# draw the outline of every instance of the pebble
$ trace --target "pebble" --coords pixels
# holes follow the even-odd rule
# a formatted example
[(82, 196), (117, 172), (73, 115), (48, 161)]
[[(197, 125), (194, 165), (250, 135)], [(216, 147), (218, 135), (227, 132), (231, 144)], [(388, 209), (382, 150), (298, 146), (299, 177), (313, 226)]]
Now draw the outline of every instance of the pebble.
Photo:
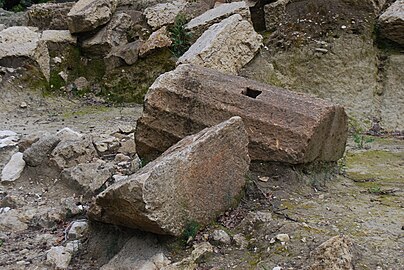
[(20, 108), (27, 108), (28, 106), (26, 102), (21, 102), (20, 104)]
[(214, 241), (219, 242), (223, 244), (229, 244), (231, 243), (231, 239), (229, 235), (223, 230), (214, 230), (214, 231), (211, 236)]
[(275, 238), (281, 242), (288, 242), (290, 239), (289, 235), (287, 234), (277, 234)]

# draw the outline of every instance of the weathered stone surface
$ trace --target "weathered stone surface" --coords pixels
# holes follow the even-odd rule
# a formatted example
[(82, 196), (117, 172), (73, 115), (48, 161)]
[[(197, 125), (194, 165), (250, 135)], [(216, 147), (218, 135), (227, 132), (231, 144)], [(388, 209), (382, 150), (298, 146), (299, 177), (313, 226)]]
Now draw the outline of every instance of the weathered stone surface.
[(19, 140), (19, 135), (16, 133), (12, 131), (8, 130), (4, 130), (0, 131), (0, 149), (17, 145), (17, 144)]
[(38, 132), (31, 133), (27, 135), (22, 137), (20, 141), (18, 143), (18, 147), (20, 152), (23, 152), (28, 149), (31, 145), (39, 140), (44, 137), (46, 137), (50, 135), (50, 133), (46, 131), (36, 131)]
[(335, 236), (325, 242), (315, 249), (310, 255), (313, 262), (309, 268), (311, 270), (350, 270), (354, 269), (353, 261), (354, 255), (354, 247), (352, 241), (348, 238), (344, 236)]
[(114, 14), (109, 23), (94, 36), (90, 38), (83, 41), (82, 47), (86, 49), (91, 50), (92, 53), (96, 52), (105, 54), (109, 52), (111, 48), (117, 46), (124, 45), (128, 43), (127, 33), (132, 25), (132, 21), (130, 16), (124, 13), (120, 13), (118, 14)]
[(117, 0), (80, 0), (75, 4), (67, 15), (67, 20), (69, 29), (71, 33), (76, 33), (87, 32), (93, 30), (102, 25), (106, 24), (111, 18), (116, 8), (117, 4)]
[(206, 225), (220, 213), (235, 203), (236, 199), (245, 183), (245, 174), (248, 169), (250, 160), (247, 151), (248, 138), (242, 120), (238, 117), (234, 117), (209, 129), (203, 130), (197, 134), (185, 138), (169, 149), (160, 157), (147, 165), (129, 178), (114, 184), (97, 196), (96, 204), (91, 211), (91, 217), (102, 221), (140, 229), (160, 234), (181, 235), (185, 227), (191, 222), (196, 222), (201, 225)]
[(170, 46), (172, 42), (169, 36), (169, 32), (168, 32), (166, 27), (165, 26), (152, 33), (148, 39), (144, 42), (140, 48), (139, 53), (140, 56), (144, 56), (150, 52), (156, 49), (161, 48), (168, 47)]
[(47, 263), (52, 266), (56, 269), (67, 269), (69, 265), (72, 258), (72, 255), (65, 247), (61, 246), (56, 246), (47, 251), (46, 260)]
[(380, 32), (383, 36), (400, 44), (404, 46), (404, 0), (398, 0), (393, 3), (379, 18)]
[(67, 127), (65, 127), (57, 132), (56, 135), (61, 141), (72, 140), (80, 139), (83, 135)]
[(382, 98), (381, 107), (381, 115), (382, 127), (387, 130), (404, 130), (404, 117), (403, 119), (404, 111), (404, 55), (402, 54), (390, 55), (387, 63), (385, 80)]
[(94, 147), (92, 140), (90, 136), (84, 136), (80, 138), (75, 140), (62, 141), (52, 152), (51, 155), (51, 160), (57, 164), (60, 169), (72, 167), (82, 163), (86, 163), (98, 158), (97, 150)]
[(48, 156), (52, 151), (58, 144), (60, 140), (57, 136), (51, 135), (49, 136), (43, 137), (36, 142), (31, 145), (23, 154), (23, 158), (28, 166), (32, 166), (34, 167), (39, 165), (45, 160), (49, 157)]
[(57, 166), (61, 170), (75, 166), (81, 163), (84, 163), (92, 161), (92, 159), (98, 157), (97, 151), (95, 149), (91, 137), (87, 136), (84, 136), (79, 139), (75, 140), (70, 140), (61, 142), (51, 153), (51, 159)]
[(19, 152), (17, 152), (12, 156), (10, 160), (3, 169), (1, 175), (1, 181), (13, 181), (17, 180), (20, 176), (25, 166), (25, 162), (23, 159), (23, 153)]
[(106, 61), (108, 69), (109, 68), (114, 68), (120, 66), (124, 64), (131, 65), (135, 64), (138, 59), (139, 53), (140, 48), (142, 44), (142, 41), (138, 40), (137, 39), (136, 41), (126, 44), (119, 46), (113, 47), (110, 52), (106, 57)]
[(147, 20), (147, 22), (152, 28), (154, 30), (161, 28), (163, 26), (174, 23), (176, 16), (184, 9), (186, 5), (186, 1), (180, 0), (175, 1), (154, 5), (156, 6), (149, 7), (144, 10), (144, 14)]
[(224, 19), (232, 15), (237, 14), (241, 15), (244, 20), (251, 21), (250, 11), (245, 1), (235, 2), (222, 4), (214, 8), (207, 11), (201, 15), (193, 19), (186, 24), (185, 29), (190, 31), (194, 35), (192, 36), (196, 38), (202, 35), (202, 33), (206, 31), (212, 24), (218, 23)]
[(77, 42), (77, 37), (71, 35), (71, 33), (67, 30), (46, 30), (42, 32), (42, 34), (40, 40), (45, 42), (46, 44), (50, 43), (61, 44), (68, 44), (75, 45)]
[(347, 118), (343, 108), (326, 101), (260, 83), (241, 77), (222, 74), (210, 69), (189, 65), (180, 65), (176, 70), (161, 75), (150, 88), (146, 96), (143, 115), (138, 121), (135, 137), (137, 151), (140, 157), (147, 160), (153, 159), (183, 137), (196, 132), (208, 126), (214, 125), (232, 116), (237, 115), (243, 118), (250, 139), (249, 153), (252, 160), (271, 161), (277, 161), (294, 164), (308, 163), (315, 161), (335, 161), (342, 157), (347, 136)]
[(20, 214), (17, 210), (13, 209), (10, 210), (4, 213), (0, 213), (0, 231), (5, 232), (16, 232), (25, 230), (28, 228), (27, 221), (22, 214)]
[(27, 21), (26, 19), (25, 12), (18, 12), (8, 11), (1, 8), (0, 9), (0, 24), (4, 24), (7, 27), (18, 26), (22, 26), (26, 25)]
[(49, 3), (35, 4), (28, 8), (27, 15), (27, 25), (36, 27), (42, 30), (50, 29), (55, 30), (68, 30), (67, 19), (67, 15), (75, 3), (73, 2), (67, 2), (65, 3)]
[(189, 49), (185, 54), (178, 59), (177, 64), (185, 63), (189, 63), (216, 69), (223, 72), (233, 74), (237, 74), (239, 70), (253, 58), (262, 44), (262, 36), (256, 33), (251, 23), (243, 19), (239, 14), (235, 14), (219, 23), (211, 26)]
[(73, 222), (68, 232), (68, 239), (71, 240), (76, 239), (80, 239), (82, 238), (87, 234), (89, 225), (87, 221), (76, 221), (74, 222)]
[(273, 31), (277, 27), (279, 22), (281, 21), (280, 17), (285, 16), (286, 12), (286, 5), (291, 1), (289, 0), (279, 0), (264, 6), (265, 20), (265, 22), (267, 30)]
[(45, 43), (40, 40), (40, 34), (27, 27), (21, 26), (6, 28), (0, 32), (0, 65), (8, 67), (17, 67), (23, 65), (27, 61), (31, 61), (39, 67), (45, 78), (49, 79), (50, 74), (49, 59), (50, 61), (48, 50)]
[(72, 187), (82, 191), (87, 192), (93, 193), (102, 187), (103, 184), (111, 177), (113, 173), (113, 169), (112, 165), (100, 160), (101, 161), (90, 163), (86, 163), (78, 164), (77, 166), (65, 169), (62, 171), (61, 176), (62, 180)]
[[(130, 269), (159, 269), (164, 266), (171, 262), (162, 253), (163, 249), (161, 245), (156, 244), (156, 238), (151, 235), (152, 234), (148, 234), (143, 237), (137, 237), (135, 236), (128, 240), (124, 246), (119, 253), (114, 256), (109, 262), (101, 267), (101, 270)], [(148, 265), (152, 268), (141, 268)]]

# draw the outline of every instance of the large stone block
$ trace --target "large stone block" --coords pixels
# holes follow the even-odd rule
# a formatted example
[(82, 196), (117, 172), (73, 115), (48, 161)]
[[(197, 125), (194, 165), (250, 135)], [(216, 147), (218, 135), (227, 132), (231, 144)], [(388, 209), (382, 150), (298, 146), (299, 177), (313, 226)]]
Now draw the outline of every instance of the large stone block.
[(212, 25), (220, 22), (228, 17), (232, 15), (237, 14), (241, 15), (246, 21), (251, 21), (251, 17), (249, 8), (244, 0), (239, 2), (226, 3), (219, 5), (216, 7), (207, 11), (199, 16), (191, 20), (187, 23), (185, 27), (188, 31), (192, 32), (192, 37), (196, 38), (202, 35), (202, 33), (208, 29)]
[(37, 4), (30, 7), (27, 12), (27, 25), (37, 27), (41, 30), (51, 29), (52, 30), (68, 30), (67, 19), (67, 15), (75, 3), (73, 2), (68, 2), (66, 3), (47, 3)]
[(117, 4), (117, 0), (80, 0), (75, 4), (67, 15), (68, 16), (67, 20), (69, 29), (71, 33), (76, 33), (87, 32), (93, 30), (102, 25), (106, 24), (111, 18), (116, 9)]
[(404, 45), (404, 0), (398, 0), (391, 5), (379, 18), (380, 31), (381, 35), (402, 45)]
[(10, 67), (16, 67), (23, 66), (27, 61), (32, 63), (38, 67), (45, 77), (48, 80), (50, 75), (49, 59), (49, 55), (47, 47), (44, 41), (40, 40), (40, 34), (27, 27), (21, 26), (16, 26), (5, 29), (0, 32), (0, 65)]
[(163, 234), (178, 236), (182, 234), (187, 225), (194, 223), (205, 225), (215, 219), (219, 214), (235, 204), (245, 183), (245, 177), (248, 170), (250, 160), (248, 154), (248, 137), (241, 118), (234, 117), (213, 127), (201, 131), (197, 134), (185, 138), (170, 148), (161, 156), (125, 180), (120, 181), (112, 185), (96, 197), (96, 205), (90, 209), (90, 217), (101, 221)]
[(189, 49), (185, 54), (178, 59), (177, 64), (186, 63), (198, 65), (216, 69), (220, 71), (232, 74), (237, 74), (242, 67), (252, 60), (262, 44), (262, 36), (256, 33), (251, 23), (244, 20), (239, 14), (235, 14), (219, 23), (213, 25), (206, 31), (202, 35)]
[(147, 23), (151, 26), (154, 31), (166, 25), (174, 23), (176, 16), (181, 13), (181, 11), (186, 7), (187, 2), (183, 0), (178, 0), (170, 2), (158, 4), (154, 6), (146, 8), (144, 11), (144, 14), (147, 20)]
[(283, 162), (293, 164), (299, 164), (317, 161), (335, 161), (342, 157), (347, 137), (347, 118), (343, 107), (335, 105), (324, 100), (274, 87), (241, 77), (226, 75), (210, 69), (189, 65), (181, 65), (175, 70), (161, 75), (150, 88), (145, 98), (144, 112), (137, 124), (135, 137), (137, 150), (140, 157), (149, 160), (155, 158), (169, 147), (184, 137), (236, 115), (243, 118), (249, 137), (249, 153), (252, 160)]
[(120, 13), (118, 14), (114, 14), (109, 23), (93, 36), (90, 38), (83, 41), (82, 47), (91, 52), (94, 53), (106, 54), (110, 52), (111, 48), (124, 45), (128, 43), (128, 32), (132, 25), (132, 20), (130, 16), (124, 13)]

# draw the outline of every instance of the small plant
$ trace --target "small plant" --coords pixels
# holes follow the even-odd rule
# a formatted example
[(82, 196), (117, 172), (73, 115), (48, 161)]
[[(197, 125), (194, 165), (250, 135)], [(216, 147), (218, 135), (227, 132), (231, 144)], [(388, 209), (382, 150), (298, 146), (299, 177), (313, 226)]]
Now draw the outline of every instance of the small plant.
[(375, 194), (379, 194), (381, 191), (381, 187), (377, 185), (374, 186), (369, 188), (368, 191), (370, 193)]
[(374, 139), (368, 136), (366, 136), (360, 133), (354, 133), (353, 135), (353, 139), (358, 149), (363, 149), (367, 143), (370, 143), (374, 141)]
[(357, 148), (360, 149), (361, 149), (365, 148), (366, 144), (373, 142), (374, 140), (372, 137), (364, 135), (363, 124), (359, 123), (355, 118), (351, 118), (349, 119), (350, 131), (351, 135), (352, 133), (354, 143), (355, 143)]
[(1, 248), (3, 244), (3, 240), (0, 239), (0, 246)]
[(195, 237), (198, 232), (200, 228), (200, 224), (198, 222), (194, 221), (191, 221), (187, 223), (181, 237), (183, 243), (186, 244), (189, 238), (195, 238)]
[(191, 34), (185, 29), (185, 25), (187, 21), (185, 15), (180, 13), (176, 16), (174, 24), (169, 30), (169, 31), (171, 35), (172, 44), (171, 46), (171, 50), (174, 55), (174, 56), (179, 57), (187, 51), (191, 44)]

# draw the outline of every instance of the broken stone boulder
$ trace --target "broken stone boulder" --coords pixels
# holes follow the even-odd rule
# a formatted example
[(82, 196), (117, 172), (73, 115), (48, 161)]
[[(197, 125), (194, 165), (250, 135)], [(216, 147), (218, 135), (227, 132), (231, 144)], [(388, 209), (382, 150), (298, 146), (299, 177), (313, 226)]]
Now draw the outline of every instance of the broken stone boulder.
[(398, 0), (391, 5), (379, 18), (380, 34), (385, 37), (401, 45), (404, 45), (404, 0)]
[(57, 146), (52, 152), (50, 156), (50, 160), (61, 170), (68, 168), (73, 167), (81, 163), (86, 163), (91, 162), (95, 158), (99, 158), (96, 150), (94, 147), (92, 140), (90, 136), (84, 136), (78, 139), (63, 141), (57, 145)]
[(76, 45), (77, 41), (77, 37), (73, 36), (68, 30), (45, 30), (44, 32), (43, 30), (41, 37), (41, 41), (44, 41), (49, 47), (49, 44), (67, 44)]
[(49, 29), (54, 30), (68, 30), (67, 19), (66, 21), (67, 15), (75, 3), (73, 2), (68, 2), (64, 3), (49, 3), (35, 4), (28, 8), (27, 15), (27, 25), (36, 27), (41, 30), (45, 30)]
[(147, 22), (152, 28), (154, 30), (161, 28), (163, 26), (168, 25), (174, 23), (176, 17), (186, 6), (187, 2), (182, 0), (178, 0), (170, 2), (158, 4), (154, 6), (146, 8), (143, 13), (147, 20)]
[(239, 2), (225, 3), (207, 11), (201, 15), (191, 20), (186, 24), (185, 29), (192, 33), (192, 38), (197, 38), (202, 35), (202, 33), (206, 31), (212, 24), (218, 23), (232, 15), (237, 14), (241, 15), (244, 20), (251, 21), (250, 11), (245, 1)]
[(222, 212), (234, 205), (245, 183), (245, 175), (248, 170), (250, 160), (247, 151), (248, 139), (241, 117), (233, 117), (228, 120), (213, 127), (205, 129), (194, 135), (185, 138), (170, 148), (160, 157), (126, 179), (112, 185), (97, 196), (96, 203), (90, 210), (90, 217), (97, 220), (133, 228), (137, 228), (159, 234), (165, 234), (180, 236), (188, 225), (195, 224), (204, 226), (214, 219)]
[(138, 59), (140, 47), (142, 46), (142, 41), (138, 40), (135, 41), (127, 44), (126, 44), (118, 46), (112, 48), (110, 52), (106, 57), (105, 59), (107, 66), (108, 69), (112, 69), (126, 64), (127, 65), (132, 65), (136, 63)]
[(251, 61), (262, 45), (262, 36), (256, 33), (251, 23), (243, 19), (239, 14), (235, 14), (219, 23), (213, 25), (206, 31), (202, 35), (178, 60), (176, 64), (186, 63), (198, 65), (215, 69), (230, 74), (237, 74), (242, 67)]
[(132, 21), (130, 16), (124, 13), (114, 14), (109, 23), (92, 37), (83, 41), (82, 46), (83, 48), (92, 52), (93, 53), (107, 54), (113, 47), (124, 45), (128, 43), (128, 31), (132, 25)]
[(64, 169), (61, 174), (61, 179), (68, 185), (78, 190), (83, 191), (84, 194), (88, 192), (92, 194), (101, 188), (108, 179), (112, 176), (113, 172), (113, 166), (101, 160), (90, 163), (82, 163), (70, 168)]
[(20, 176), (25, 166), (25, 162), (23, 159), (23, 153), (19, 152), (17, 152), (12, 156), (10, 160), (3, 169), (1, 175), (1, 181), (4, 182), (11, 182), (17, 180)]
[(15, 68), (26, 64), (27, 62), (36, 65), (43, 74), (47, 80), (49, 80), (50, 72), (49, 62), (50, 60), (48, 50), (45, 42), (40, 40), (41, 34), (34, 31), (30, 28), (23, 26), (17, 26), (13, 27), (7, 28), (0, 32), (0, 65), (2, 66)]
[(139, 53), (140, 56), (144, 56), (156, 49), (160, 48), (169, 47), (172, 43), (171, 39), (170, 38), (169, 33), (166, 27), (165, 26), (152, 33), (148, 39), (144, 42), (140, 48)]
[(353, 243), (348, 237), (344, 236), (335, 236), (323, 243), (310, 253), (310, 257), (311, 263), (309, 270), (351, 270), (355, 269), (353, 263), (355, 252)]
[(180, 65), (173, 71), (161, 75), (150, 88), (146, 96), (143, 114), (137, 123), (135, 138), (137, 152), (143, 160), (152, 160), (172, 145), (184, 137), (199, 131), (206, 127), (215, 125), (232, 116), (238, 115), (243, 119), (250, 139), (249, 148), (249, 153), (252, 160), (261, 161), (275, 161), (293, 164), (300, 164), (318, 161), (336, 161), (341, 158), (344, 152), (347, 135), (347, 117), (342, 107), (320, 99), (274, 87), (241, 77), (223, 74), (211, 69), (190, 65)]
[(60, 140), (57, 136), (53, 135), (49, 135), (41, 138), (30, 146), (27, 150), (25, 150), (23, 154), (23, 158), (28, 166), (32, 166), (33, 167), (38, 166), (48, 158), (48, 156), (52, 151), (58, 144)]
[(72, 8), (67, 15), (67, 19), (68, 27), (71, 33), (76, 33), (87, 32), (95, 29), (105, 24), (110, 20), (116, 9), (117, 4), (118, 0), (79, 0)]

